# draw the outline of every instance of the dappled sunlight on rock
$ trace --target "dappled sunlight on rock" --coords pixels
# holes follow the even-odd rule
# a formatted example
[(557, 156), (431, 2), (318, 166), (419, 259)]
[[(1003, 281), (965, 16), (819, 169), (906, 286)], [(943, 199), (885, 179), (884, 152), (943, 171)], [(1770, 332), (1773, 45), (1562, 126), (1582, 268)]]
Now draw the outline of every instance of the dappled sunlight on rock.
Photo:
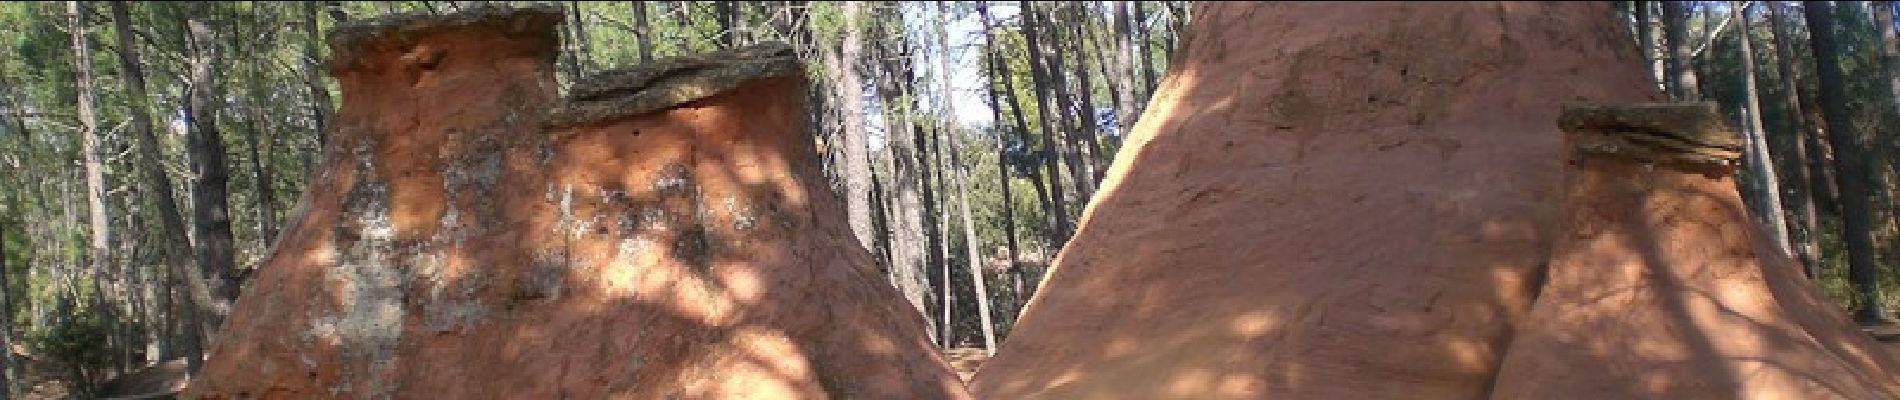
[(1326, 3), (1197, 3), (1168, 76), (1131, 132), (1069, 243), (1061, 252), (1008, 339), (971, 381), (971, 390), (981, 398), (1371, 398), (1466, 399), (1486, 396), (1515, 322), (1531, 306), (1546, 257), (1561, 162), (1560, 133), (1552, 124), (1563, 102), (1578, 99), (1644, 99), (1642, 69), (1616, 36), (1575, 33), (1617, 30), (1607, 5), (1584, 3)]
[(960, 381), (928, 341), (921, 317), (875, 273), (870, 254), (849, 236), (839, 200), (824, 184), (806, 127), (802, 68), (783, 45), (768, 44), (648, 64), (653, 80), (627, 82), (618, 70), (587, 77), (566, 100), (556, 100), (552, 73), (559, 9), (485, 6), (446, 15), (394, 16), (347, 27), (331, 39), (345, 99), (326, 158), (281, 246), (240, 302), (206, 368), (186, 398), (850, 398), (967, 399)]
[[(1864, 351), (1876, 345), (1835, 308), (1802, 298), (1816, 292), (1810, 281), (1797, 276), (1790, 259), (1769, 244), (1762, 229), (1748, 218), (1732, 177), (1733, 168), (1686, 161), (1694, 149), (1718, 148), (1735, 135), (1725, 127), (1684, 129), (1698, 119), (1720, 118), (1712, 105), (1628, 106), (1623, 113), (1673, 111), (1666, 123), (1627, 115), (1614, 120), (1680, 139), (1681, 147), (1626, 146), (1610, 150), (1577, 144), (1567, 172), (1563, 229), (1554, 247), (1547, 283), (1504, 358), (1493, 399), (1590, 399), (1613, 398), (1732, 399), (1828, 398), (1837, 399), (1897, 398), (1900, 377), (1891, 356)], [(1568, 127), (1570, 143), (1596, 143), (1639, 134), (1622, 125)], [(1803, 290), (1776, 289), (1774, 283), (1809, 286)]]

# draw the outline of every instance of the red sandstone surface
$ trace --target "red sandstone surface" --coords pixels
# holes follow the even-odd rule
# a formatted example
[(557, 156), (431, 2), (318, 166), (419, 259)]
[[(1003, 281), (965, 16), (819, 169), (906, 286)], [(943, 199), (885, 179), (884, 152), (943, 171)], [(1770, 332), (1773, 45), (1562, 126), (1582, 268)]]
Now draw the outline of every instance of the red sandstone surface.
[[(331, 72), (341, 83), (344, 98), (320, 169), (280, 241), (236, 306), (186, 398), (267, 398), (588, 399), (833, 398), (950, 399), (967, 397), (957, 377), (927, 341), (921, 318), (873, 268), (869, 254), (848, 233), (839, 199), (823, 184), (803, 118), (804, 79), (796, 67), (752, 71), (658, 110), (584, 115), (552, 124), (557, 107), (580, 107), (590, 99), (558, 102), (552, 70), (559, 10), (485, 8), (446, 17), (403, 17), (333, 34)], [(667, 77), (629, 92), (705, 87)]]
[[(1196, 4), (1176, 62), (1114, 162), (1098, 194), (1006, 342), (972, 379), (971, 392), (983, 399), (1233, 399), (1724, 398), (1891, 398), (1893, 358), (1872, 346), (1780, 256), (1762, 256), (1768, 247), (1742, 215), (1731, 181), (1664, 174), (1642, 177), (1684, 189), (1671, 194), (1616, 193), (1614, 213), (1660, 218), (1619, 226), (1637, 238), (1580, 238), (1564, 207), (1567, 148), (1556, 121), (1565, 104), (1654, 102), (1642, 64), (1606, 2), (1371, 3), (1209, 2)], [(1641, 268), (1682, 281), (1610, 304), (1580, 304), (1590, 295), (1640, 283)]]

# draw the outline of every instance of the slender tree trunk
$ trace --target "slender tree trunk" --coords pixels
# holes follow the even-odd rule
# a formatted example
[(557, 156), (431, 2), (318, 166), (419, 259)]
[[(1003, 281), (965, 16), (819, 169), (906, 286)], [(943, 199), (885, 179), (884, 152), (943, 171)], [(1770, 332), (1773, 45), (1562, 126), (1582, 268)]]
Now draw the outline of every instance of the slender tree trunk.
[(647, 19), (647, 1), (631, 1), (633, 34), (640, 61), (644, 63), (653, 61), (653, 45), (649, 36), (649, 25)]
[(1180, 26), (1181, 14), (1176, 6), (1177, 2), (1173, 1), (1162, 1), (1160, 5), (1164, 12), (1166, 13), (1168, 22), (1165, 28), (1166, 34), (1161, 42), (1163, 53), (1165, 57), (1163, 65), (1170, 65), (1175, 61), (1176, 51), (1176, 41), (1180, 34)]
[(1653, 20), (1653, 13), (1654, 1), (1635, 1), (1633, 5), (1637, 36), (1643, 56), (1644, 64), (1651, 72), (1652, 85), (1658, 88), (1662, 93), (1668, 93), (1669, 89), (1662, 85), (1665, 81), (1660, 61), (1656, 54), (1655, 37), (1655, 24)]
[(16, 363), (13, 350), (12, 335), (14, 325), (11, 303), (10, 269), (6, 263), (9, 258), (6, 237), (6, 230), (4, 226), (0, 226), (0, 348), (7, 351), (0, 351), (0, 400), (12, 398), (14, 384), (17, 380)]
[[(1035, 14), (1040, 22), (1038, 26), (1049, 41), (1043, 49), (1048, 65), (1045, 70), (1053, 82), (1050, 90), (1059, 107), (1057, 113), (1061, 121), (1060, 137), (1064, 140), (1063, 155), (1069, 167), (1067, 171), (1075, 188), (1075, 202), (1078, 207), (1086, 203), (1093, 193), (1094, 172), (1093, 155), (1083, 142), (1082, 137), (1090, 137), (1090, 143), (1094, 134), (1092, 119), (1088, 115), (1093, 109), (1078, 106), (1076, 97), (1082, 97), (1084, 105), (1089, 92), (1086, 82), (1086, 66), (1078, 59), (1072, 69), (1065, 54), (1065, 48), (1077, 48), (1083, 37), (1064, 37), (1065, 30), (1051, 19), (1052, 10), (1041, 10)], [(1077, 75), (1076, 84), (1072, 85), (1067, 76), (1071, 71)], [(1083, 20), (1079, 18), (1070, 25), (1079, 26)], [(1072, 7), (1081, 3), (1062, 3)]]
[[(981, 257), (968, 196), (968, 169), (961, 159), (962, 151), (961, 141), (955, 139), (956, 125), (952, 124), (946, 127), (940, 136), (950, 136), (951, 140), (947, 170), (953, 182), (963, 235), (965, 240), (966, 262), (978, 311), (979, 325), (986, 353), (993, 352), (996, 347), (994, 330), (990, 313), (991, 306), (981, 262)], [(946, 3), (936, 3), (938, 19), (936, 30), (937, 37), (942, 53), (939, 59), (939, 83), (945, 96), (952, 96), (953, 87), (950, 74), (954, 52), (948, 37), (947, 27), (951, 19)], [(953, 117), (958, 115), (954, 101), (947, 98), (943, 100), (944, 115)], [(1009, 203), (1005, 195), (1005, 209)]]
[[(1006, 269), (1011, 277), (1013, 293), (1018, 297), (1024, 296), (1025, 278), (1020, 263), (1020, 246), (1016, 233), (1008, 154), (1008, 136), (1012, 130), (1020, 134), (1026, 123), (1019, 106), (1015, 105), (1014, 95), (1004, 95), (1013, 91), (1006, 65), (1002, 60), (1001, 50), (997, 47), (992, 30), (992, 24), (985, 2), (977, 2), (976, 7), (982, 24), (986, 48), (991, 53), (984, 58), (988, 61), (989, 76), (993, 82), (988, 83), (992, 115), (994, 123), (997, 151), (998, 181), (1001, 200), (1001, 213), (1004, 226)], [(1015, 129), (1003, 128), (1002, 106), (1006, 97), (1011, 102), (1014, 113)], [(1008, 305), (1009, 315), (1014, 315), (1017, 305)]]
[(578, 10), (575, 6), (570, 4), (564, 18), (568, 19), (560, 26), (559, 34), (562, 39), (562, 59), (567, 75), (565, 81), (567, 85), (575, 85), (584, 75), (581, 57), (583, 52), (579, 45), (579, 36), (575, 28), (577, 24), (573, 22), (578, 14)]
[(1132, 1), (1115, 1), (1115, 32), (1116, 44), (1113, 76), (1116, 76), (1118, 81), (1116, 90), (1119, 95), (1117, 102), (1117, 133), (1123, 138), (1138, 119), (1137, 103), (1145, 102), (1146, 98), (1137, 98), (1135, 87), (1136, 66), (1134, 64), (1134, 45), (1129, 12)]
[(91, 52), (86, 33), (89, 29), (84, 17), (88, 14), (85, 3), (77, 1), (68, 1), (67, 6), (70, 24), (74, 67), (76, 103), (75, 108), (81, 130), (82, 156), (86, 186), (90, 235), (89, 246), (94, 274), (104, 270), (111, 257), (109, 246), (111, 233), (106, 208), (103, 169), (100, 157), (100, 143), (92, 80)]
[(1051, 205), (1049, 216), (1055, 231), (1051, 243), (1058, 248), (1066, 241), (1069, 235), (1067, 207), (1062, 191), (1061, 174), (1058, 159), (1064, 154), (1056, 132), (1063, 127), (1056, 125), (1057, 120), (1051, 117), (1051, 108), (1056, 108), (1052, 100), (1048, 83), (1050, 74), (1041, 61), (1042, 49), (1037, 38), (1040, 32), (1036, 8), (1033, 3), (1025, 0), (1020, 2), (1022, 15), (1025, 25), (1023, 29), (1035, 92), (1039, 104), (1038, 113), (1041, 123), (1044, 148), (1042, 156), (1048, 187), (1052, 192), (1049, 197)]
[[(1749, 165), (1752, 174), (1759, 179), (1762, 209), (1771, 233), (1779, 250), (1788, 255), (1794, 254), (1783, 210), (1780, 192), (1780, 180), (1773, 166), (1771, 152), (1767, 145), (1761, 119), (1761, 107), (1755, 73), (1755, 61), (1750, 36), (1747, 29), (1737, 29), (1746, 104), (1745, 121), (1748, 125), (1744, 134), (1749, 146)], [(1730, 0), (1731, 10), (1735, 10), (1742, 26), (1747, 28), (1747, 2)]]
[[(1879, 35), (1883, 73), (1879, 80), (1888, 98), (1883, 127), (1884, 132), (1880, 134), (1882, 151), (1887, 157), (1885, 163), (1896, 179), (1900, 179), (1900, 134), (1892, 131), (1900, 128), (1900, 37), (1896, 37), (1894, 7), (1892, 1), (1870, 1), (1872, 7), (1870, 11), (1874, 15), (1875, 27)], [(1900, 210), (1896, 210), (1895, 215), (1900, 217)]]
[(1666, 65), (1671, 78), (1672, 96), (1679, 101), (1694, 101), (1700, 99), (1695, 71), (1691, 65), (1693, 46), (1688, 37), (1687, 24), (1688, 15), (1684, 1), (1663, 1), (1663, 15), (1667, 47), (1671, 53)]
[(721, 0), (712, 2), (715, 13), (714, 12), (720, 31), (720, 39), (719, 44), (720, 48), (733, 48), (738, 46), (736, 9), (731, 1)]
[(188, 370), (195, 374), (202, 363), (202, 349), (205, 330), (199, 319), (200, 315), (221, 315), (209, 286), (191, 270), (192, 245), (186, 241), (187, 235), (179, 208), (171, 194), (172, 186), (171, 179), (164, 170), (158, 142), (149, 113), (144, 80), (137, 51), (137, 41), (133, 40), (127, 7), (124, 1), (112, 1), (111, 8), (117, 39), (121, 74), (131, 106), (132, 128), (139, 142), (140, 168), (147, 175), (148, 187), (147, 194), (156, 206), (164, 237), (166, 259), (173, 273), (188, 290), (190, 303), (177, 308), (176, 320), (185, 328), (180, 350), (188, 360)]
[[(93, 84), (91, 54), (87, 33), (90, 28), (84, 16), (89, 15), (84, 2), (68, 1), (67, 6), (74, 63), (76, 111), (81, 127), (82, 157), (88, 210), (87, 214), (89, 237), (90, 282), (93, 292), (94, 304), (110, 325), (117, 325), (116, 314), (107, 300), (103, 279), (108, 273), (114, 255), (110, 250), (111, 232), (105, 199), (106, 193), (104, 180)], [(123, 364), (114, 362), (115, 366)]]
[(840, 2), (839, 6), (844, 25), (843, 39), (837, 57), (826, 62), (827, 67), (835, 68), (837, 96), (843, 129), (842, 148), (846, 200), (849, 222), (854, 235), (861, 243), (872, 245), (872, 206), (867, 197), (871, 189), (870, 167), (862, 96), (864, 87), (860, 84), (858, 63), (861, 58), (862, 41), (858, 28), (861, 2)]
[[(1083, 45), (1097, 42), (1087, 32), (1085, 27), (1092, 18), (1087, 11), (1087, 2), (1069, 4), (1071, 8), (1071, 17), (1075, 19), (1073, 45), (1076, 50), (1075, 56), (1077, 83), (1079, 103), (1078, 117), (1082, 123), (1080, 133), (1082, 141), (1079, 145), (1083, 150), (1084, 170), (1088, 173), (1085, 178), (1088, 196), (1083, 196), (1081, 206), (1085, 206), (1092, 197), (1100, 181), (1104, 177), (1105, 169), (1101, 166), (1109, 162), (1103, 159), (1104, 150), (1099, 141), (1100, 133), (1096, 109), (1093, 96), (1093, 83), (1087, 66), (1089, 59), (1082, 52), (1088, 47)], [(1103, 53), (1097, 48), (1097, 54)]]
[[(259, 61), (264, 57), (248, 57), (249, 63), (247, 70), (248, 81), (246, 87), (248, 100), (245, 112), (247, 146), (254, 180), (253, 191), (256, 198), (255, 209), (259, 233), (258, 237), (264, 249), (268, 250), (277, 234), (277, 202), (275, 198), (273, 164), (264, 159), (266, 154), (272, 153), (265, 148), (269, 143), (261, 136), (266, 120), (262, 114), (260, 105), (266, 95), (263, 89), (263, 69)], [(266, 49), (259, 48), (258, 43), (267, 43), (263, 40), (253, 40), (248, 47), (253, 54), (263, 54)]]
[[(934, 247), (925, 220), (932, 212), (933, 201), (929, 192), (923, 152), (923, 136), (912, 117), (912, 97), (906, 88), (911, 85), (909, 54), (902, 49), (887, 45), (887, 41), (877, 40), (872, 53), (895, 64), (876, 64), (875, 86), (882, 101), (887, 138), (883, 154), (890, 166), (888, 177), (891, 200), (890, 224), (892, 269), (897, 279), (896, 285), (924, 317), (927, 324), (934, 332), (933, 338), (941, 345), (944, 338), (939, 318), (932, 314), (929, 302), (935, 298), (929, 278), (931, 251)], [(892, 39), (901, 45), (905, 40), (900, 37)], [(886, 34), (874, 29), (880, 38)]]
[(1786, 169), (1796, 174), (1792, 182), (1797, 192), (1792, 197), (1797, 223), (1796, 255), (1803, 265), (1805, 274), (1811, 278), (1817, 277), (1819, 270), (1818, 218), (1815, 205), (1817, 188), (1826, 186), (1814, 181), (1823, 177), (1819, 174), (1811, 173), (1809, 167), (1810, 147), (1807, 139), (1812, 136), (1806, 128), (1805, 116), (1799, 100), (1798, 74), (1795, 68), (1795, 58), (1783, 14), (1784, 2), (1768, 2), (1772, 29), (1783, 91), (1782, 99), (1790, 122), (1788, 134), (1781, 135), (1786, 145), (1779, 148), (1793, 150), (1785, 153), (1792, 161), (1792, 168)]
[[(186, 17), (187, 41), (190, 52), (190, 90), (186, 107), (190, 130), (187, 138), (192, 169), (197, 178), (193, 183), (192, 197), (195, 249), (201, 271), (208, 281), (216, 309), (228, 309), (238, 294), (235, 269), (235, 245), (231, 229), (228, 199), (228, 171), (224, 144), (216, 122), (223, 97), (215, 70), (218, 63), (214, 34), (207, 21), (208, 11), (203, 3), (188, 9), (190, 15)], [(224, 315), (219, 312), (201, 318), (209, 333), (215, 332)], [(216, 339), (207, 334), (207, 341)]]
[(1139, 97), (1146, 99), (1151, 98), (1156, 88), (1157, 75), (1154, 67), (1153, 52), (1150, 48), (1152, 39), (1152, 28), (1149, 24), (1152, 20), (1143, 9), (1144, 1), (1133, 1), (1133, 16), (1138, 18), (1134, 27), (1135, 31), (1139, 36), (1134, 50), (1140, 53), (1141, 67), (1143, 83), (1142, 90)]
[(1813, 58), (1816, 62), (1821, 91), (1819, 101), (1829, 133), (1828, 138), (1836, 152), (1835, 169), (1843, 213), (1844, 237), (1849, 255), (1850, 279), (1855, 288), (1860, 306), (1855, 315), (1857, 320), (1864, 323), (1881, 322), (1888, 319), (1876, 296), (1877, 271), (1871, 234), (1873, 214), (1869, 203), (1872, 198), (1868, 187), (1872, 177), (1862, 138), (1849, 119), (1844, 88), (1844, 80), (1838, 59), (1842, 55), (1837, 46), (1833, 10), (1828, 2), (1806, 2), (1805, 12), (1811, 33)]
[(568, 1), (569, 16), (574, 43), (573, 57), (578, 68), (582, 74), (590, 69), (588, 63), (591, 52), (590, 39), (586, 32), (586, 15), (579, 1)]
[[(310, 105), (315, 126), (319, 152), (322, 148), (328, 137), (327, 127), (333, 116), (331, 96), (322, 79), (322, 69), (319, 54), (322, 42), (317, 20), (317, 2), (303, 2), (303, 13), (302, 24), (306, 34), (306, 41), (303, 51), (303, 69), (304, 81), (311, 99)], [(342, 10), (332, 9), (333, 17), (342, 15)], [(308, 152), (304, 157), (307, 161), (311, 158), (310, 153), (316, 152)]]

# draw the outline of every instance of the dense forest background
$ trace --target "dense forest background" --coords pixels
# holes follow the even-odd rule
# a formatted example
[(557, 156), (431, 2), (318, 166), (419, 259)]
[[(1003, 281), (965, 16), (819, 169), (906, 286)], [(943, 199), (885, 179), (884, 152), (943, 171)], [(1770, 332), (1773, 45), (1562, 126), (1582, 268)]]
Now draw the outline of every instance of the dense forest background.
[[(448, 13), (484, 2), (243, 2), (0, 2), (0, 272), (0, 342), (8, 343), (3, 377), (19, 377), (19, 355), (56, 362), (82, 387), (157, 361), (199, 354), (287, 216), (293, 215), (340, 93), (324, 71), (324, 33), (343, 23), (395, 13)], [(1192, 6), (1176, 1), (976, 2), (635, 1), (555, 3), (569, 10), (557, 76), (564, 86), (586, 85), (588, 74), (659, 58), (770, 41), (791, 43), (809, 68), (812, 132), (825, 157), (824, 169), (846, 201), (852, 227), (945, 347), (995, 347), (1099, 185), (1126, 131), (1136, 122), (1167, 69)], [(1868, 323), (1885, 323), (1900, 300), (1900, 222), (1894, 182), (1900, 178), (1900, 47), (1892, 2), (1761, 2), (1617, 1), (1632, 51), (1648, 57), (1657, 89), (1675, 100), (1717, 101), (1749, 141), (1740, 187), (1758, 219), (1841, 306)]]

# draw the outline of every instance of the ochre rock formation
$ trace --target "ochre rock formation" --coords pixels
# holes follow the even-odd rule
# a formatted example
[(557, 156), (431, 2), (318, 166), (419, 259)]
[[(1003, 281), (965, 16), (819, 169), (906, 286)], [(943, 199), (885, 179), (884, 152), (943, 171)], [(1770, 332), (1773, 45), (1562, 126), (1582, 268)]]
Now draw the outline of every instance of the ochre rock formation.
[(971, 381), (971, 392), (985, 399), (1103, 398), (1470, 399), (1487, 397), (1515, 325), (1530, 308), (1547, 258), (1563, 161), (1562, 133), (1554, 123), (1563, 104), (1574, 101), (1625, 102), (1652, 100), (1640, 58), (1607, 3), (1571, 2), (1398, 3), (1394, 2), (1198, 2), (1167, 76), (1121, 150), (1081, 222), (1006, 341)]
[(1176, 63), (1125, 145), (1081, 223), (1004, 344), (971, 380), (971, 392), (984, 399), (1566, 399), (1896, 398), (1894, 359), (1859, 332), (1747, 219), (1730, 175), (1740, 145), (1710, 106), (1657, 106), (1639, 57), (1605, 2), (1367, 3), (1197, 3)]
[(580, 80), (569, 99), (558, 101), (553, 73), (559, 9), (483, 7), (449, 16), (403, 16), (370, 21), (333, 31), (331, 72), (340, 81), (344, 98), (321, 165), (291, 222), (235, 308), (186, 398), (666, 399), (739, 398), (966, 399), (958, 378), (927, 341), (922, 320), (872, 266), (870, 256), (849, 234), (836, 196), (822, 181), (804, 120), (804, 72), (783, 45), (765, 45), (725, 53), (669, 60)]
[(1507, 351), (1492, 399), (1900, 399), (1895, 360), (1828, 300), (1748, 217), (1732, 177), (1739, 136), (1722, 125), (1713, 103), (1579, 108), (1563, 118), (1574, 151), (1565, 185), (1563, 221), (1555, 244), (1547, 282)]

